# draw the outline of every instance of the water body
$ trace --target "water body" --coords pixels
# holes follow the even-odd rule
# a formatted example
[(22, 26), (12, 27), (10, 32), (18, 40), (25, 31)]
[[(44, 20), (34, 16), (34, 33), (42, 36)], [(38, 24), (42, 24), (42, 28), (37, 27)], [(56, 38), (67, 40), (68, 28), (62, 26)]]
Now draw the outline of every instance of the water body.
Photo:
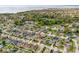
[(79, 8), (79, 5), (0, 5), (0, 13), (13, 13), (25, 11), (34, 10), (42, 9), (53, 8)]

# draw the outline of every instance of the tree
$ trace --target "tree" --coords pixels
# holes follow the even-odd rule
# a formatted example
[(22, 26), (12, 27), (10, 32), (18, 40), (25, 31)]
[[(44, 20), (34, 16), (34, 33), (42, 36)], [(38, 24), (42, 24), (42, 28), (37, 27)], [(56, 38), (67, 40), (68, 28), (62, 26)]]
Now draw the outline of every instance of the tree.
[(0, 29), (0, 35), (2, 33), (2, 29)]
[(16, 25), (23, 25), (25, 23), (21, 20), (17, 20), (13, 23)]
[(3, 46), (7, 45), (6, 44), (6, 42), (4, 41), (2, 41)]

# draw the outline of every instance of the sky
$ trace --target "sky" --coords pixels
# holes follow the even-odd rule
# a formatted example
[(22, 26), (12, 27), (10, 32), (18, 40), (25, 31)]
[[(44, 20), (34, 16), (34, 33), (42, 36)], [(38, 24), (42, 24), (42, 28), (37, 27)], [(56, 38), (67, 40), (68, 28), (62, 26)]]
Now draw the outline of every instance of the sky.
[(79, 5), (0, 5), (0, 13), (13, 13), (25, 11), (32, 10), (44, 9), (51, 8), (79, 8)]

